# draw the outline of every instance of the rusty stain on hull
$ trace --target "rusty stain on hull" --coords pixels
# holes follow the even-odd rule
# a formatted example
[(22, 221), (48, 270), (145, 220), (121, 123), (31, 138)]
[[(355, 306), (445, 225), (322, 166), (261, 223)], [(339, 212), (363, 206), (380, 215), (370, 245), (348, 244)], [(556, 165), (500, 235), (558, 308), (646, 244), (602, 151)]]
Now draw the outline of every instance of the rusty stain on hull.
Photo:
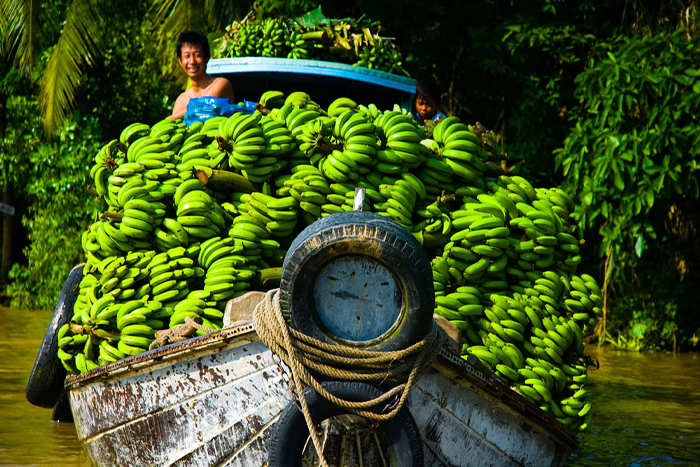
[[(240, 466), (265, 465), (267, 461), (267, 438), (281, 411), (292, 400), (283, 374), (268, 348), (260, 341), (251, 324), (247, 323), (133, 356), (78, 376), (70, 376), (66, 382), (74, 414), (78, 436), (95, 466)], [(426, 465), (446, 466), (561, 466), (578, 444), (575, 435), (549, 415), (528, 402), (493, 375), (446, 351), (441, 351), (431, 371), (419, 381), (409, 397), (408, 406), (419, 428), (423, 442)]]

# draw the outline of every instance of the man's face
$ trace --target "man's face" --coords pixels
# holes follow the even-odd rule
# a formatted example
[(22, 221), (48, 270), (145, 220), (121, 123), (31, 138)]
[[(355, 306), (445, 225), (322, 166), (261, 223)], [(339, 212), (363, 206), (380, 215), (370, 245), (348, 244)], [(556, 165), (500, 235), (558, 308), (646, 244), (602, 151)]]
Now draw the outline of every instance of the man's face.
[(208, 61), (200, 45), (198, 44), (183, 44), (181, 48), (181, 57), (179, 58), (179, 62), (184, 72), (191, 78), (198, 78), (202, 76), (206, 73), (206, 66)]
[(420, 95), (418, 95), (415, 104), (417, 112), (423, 120), (428, 120), (432, 118), (436, 115), (437, 111), (437, 104), (433, 98)]

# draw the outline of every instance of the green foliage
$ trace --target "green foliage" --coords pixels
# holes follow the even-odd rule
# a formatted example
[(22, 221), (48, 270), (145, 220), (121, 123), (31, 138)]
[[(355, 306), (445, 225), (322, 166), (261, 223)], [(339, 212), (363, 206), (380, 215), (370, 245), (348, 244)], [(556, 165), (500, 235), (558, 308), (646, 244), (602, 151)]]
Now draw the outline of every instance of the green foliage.
[[(178, 95), (180, 90), (174, 80), (163, 76), (159, 70), (163, 58), (157, 54), (155, 45), (159, 39), (152, 25), (145, 20), (148, 5), (137, 3), (128, 8), (103, 4), (99, 21), (107, 39), (101, 55), (95, 57), (91, 71), (81, 82), (77, 104), (79, 111), (68, 119), (51, 141), (43, 132), (36, 100), (37, 89), (14, 68), (0, 68), (0, 92), (15, 96), (8, 101), (7, 133), (0, 150), (0, 177), (7, 177), (13, 188), (13, 202), (19, 206), (28, 206), (23, 223), (28, 231), (30, 246), (22, 253), (13, 255), (15, 260), (7, 292), (16, 308), (52, 308), (68, 271), (82, 259), (79, 240), (83, 227), (88, 224), (94, 209), (94, 198), (87, 193), (89, 167), (94, 156), (106, 140), (116, 138), (127, 120), (154, 123), (170, 113), (168, 95)], [(37, 74), (42, 74), (51, 54), (47, 51), (34, 69)], [(56, 2), (51, 8), (65, 11), (65, 6)], [(21, 239), (15, 238), (16, 244), (21, 244)]]
[[(45, 143), (30, 100), (12, 100), (7, 137), (0, 149), (0, 163), (15, 188), (12, 195), (32, 203), (25, 223), (32, 233), (32, 247), (27, 250), (29, 266), (15, 268), (12, 297), (23, 306), (52, 307), (59, 286), (74, 261), (69, 249), (58, 246), (57, 226), (61, 224), (67, 245), (77, 244), (79, 235), (70, 231), (72, 225), (86, 225), (91, 209), (84, 187), (87, 164), (71, 173), (60, 153), (72, 136), (71, 161), (94, 155), (92, 138), (101, 134), (101, 144), (115, 137), (126, 122), (153, 123), (163, 117), (181, 89), (173, 77), (163, 78), (162, 72), (176, 68), (172, 51), (179, 31), (196, 27), (213, 34), (252, 9), (261, 17), (295, 17), (320, 5), (329, 18), (373, 18), (385, 27), (400, 49), (403, 67), (415, 78), (437, 77), (443, 88), (442, 110), (469, 123), (480, 122), (497, 133), (499, 142), (526, 177), (542, 187), (562, 184), (581, 204), (576, 214), (588, 242), (583, 251), (590, 271), (608, 272), (608, 331), (626, 348), (693, 346), (700, 340), (700, 316), (691, 309), (696, 302), (691, 285), (700, 283), (700, 206), (696, 160), (700, 142), (696, 126), (700, 91), (697, 46), (698, 16), (694, 2), (650, 2), (635, 0), (508, 2), (497, 0), (462, 2), (405, 0), (400, 3), (363, 0), (346, 2), (259, 0), (255, 2), (180, 2), (160, 0), (146, 2), (99, 2), (100, 56), (94, 56), (90, 73), (83, 75), (76, 102), (80, 114), (94, 117), (67, 131), (62, 142)], [(40, 20), (34, 44), (36, 57), (57, 41), (73, 1), (51, 0), (36, 11)], [(19, 84), (19, 69), (11, 67), (15, 51), (0, 43), (0, 93), (17, 96), (19, 91), (35, 92), (31, 85)], [(2, 39), (12, 38), (20, 17), (8, 16), (9, 22), (0, 21)], [(1, 5), (30, 5), (24, 0), (0, 0)], [(56, 271), (48, 271), (45, 258), (53, 257)], [(28, 117), (16, 122), (17, 111)], [(51, 175), (48, 167), (63, 167)], [(70, 195), (60, 201), (57, 192)]]
[(152, 24), (143, 18), (147, 11), (146, 5), (139, 5), (128, 11), (117, 9), (110, 11), (110, 18), (104, 21), (103, 27), (110, 30), (110, 38), (102, 53), (81, 85), (81, 91), (77, 104), (82, 114), (95, 116), (103, 130), (105, 141), (117, 138), (120, 132), (125, 126), (124, 122), (141, 122), (152, 124), (170, 114), (172, 103), (167, 96), (177, 96), (182, 90), (174, 79), (161, 73), (161, 68), (166, 59), (156, 51), (159, 38)]
[[(556, 163), (564, 175), (564, 188), (576, 196), (578, 207), (575, 214), (581, 228), (595, 232), (599, 235), (598, 255), (607, 257), (611, 265), (617, 306), (613, 319), (631, 322), (628, 335), (648, 347), (667, 346), (675, 327), (663, 323), (687, 323), (679, 341), (689, 338), (700, 324), (694, 313), (690, 289), (698, 285), (697, 259), (692, 249), (683, 256), (683, 243), (692, 244), (694, 238), (671, 227), (668, 220), (698, 226), (693, 210), (685, 209), (685, 217), (678, 218), (680, 205), (700, 197), (699, 175), (700, 129), (697, 124), (700, 113), (700, 70), (698, 66), (698, 47), (700, 39), (689, 37), (682, 31), (641, 36), (623, 37), (607, 43), (597, 43), (597, 55), (591, 58), (588, 67), (576, 77), (576, 95), (580, 104), (569, 113), (571, 130), (562, 147), (555, 152)], [(679, 268), (680, 260), (686, 266), (695, 265), (685, 277)]]
[(73, 266), (83, 261), (80, 238), (84, 225), (88, 224), (96, 209), (96, 198), (87, 192), (90, 163), (101, 146), (101, 132), (93, 117), (82, 118), (74, 117), (72, 122), (61, 130), (56, 141), (46, 142), (37, 129), (38, 118), (36, 105), (24, 102), (14, 103), (12, 110), (20, 113), (23, 124), (15, 126), (15, 131), (21, 131), (26, 142), (25, 154), (29, 158), (25, 161), (26, 175), (22, 188), (31, 203), (24, 224), (28, 231), (31, 244), (26, 250), (27, 265), (15, 264), (10, 272), (11, 283), (6, 290), (11, 299), (11, 306), (16, 308), (47, 309), (52, 308), (68, 273)]
[(8, 182), (13, 188), (13, 195), (15, 199), (27, 191), (23, 182), (31, 175), (32, 168), (25, 162), (29, 159), (29, 155), (39, 143), (41, 133), (38, 129), (40, 121), (37, 115), (36, 105), (24, 96), (9, 97), (7, 104), (7, 120), (12, 123), (5, 131), (5, 135), (0, 142), (0, 182), (4, 187)]

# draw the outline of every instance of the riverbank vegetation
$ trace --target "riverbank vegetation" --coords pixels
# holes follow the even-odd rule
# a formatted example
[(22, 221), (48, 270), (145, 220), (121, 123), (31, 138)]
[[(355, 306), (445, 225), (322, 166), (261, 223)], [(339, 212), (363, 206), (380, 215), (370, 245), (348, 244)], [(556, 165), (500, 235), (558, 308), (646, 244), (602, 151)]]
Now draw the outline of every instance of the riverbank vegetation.
[[(597, 277), (605, 290), (606, 316), (597, 332), (598, 339), (629, 349), (698, 349), (700, 319), (692, 296), (700, 282), (700, 207), (698, 162), (700, 135), (697, 124), (700, 107), (700, 71), (697, 2), (685, 1), (672, 3), (638, 0), (511, 2), (488, 0), (479, 2), (403, 1), (400, 9), (393, 3), (358, 0), (341, 4), (321, 2), (324, 14), (334, 18), (367, 16), (380, 22), (401, 48), (403, 67), (415, 78), (435, 76), (443, 87), (443, 110), (469, 123), (480, 122), (497, 133), (507, 169), (525, 176), (539, 186), (561, 186), (577, 201), (576, 219), (585, 239), (583, 264), (578, 268)], [(49, 1), (41, 14), (26, 16), (28, 1), (0, 0), (4, 9), (0, 26), (0, 175), (4, 203), (16, 206), (15, 216), (3, 218), (3, 267), (5, 295), (13, 307), (51, 309), (66, 275), (80, 257), (79, 234), (95, 215), (87, 189), (88, 168), (98, 148), (134, 120), (152, 124), (167, 114), (184, 81), (174, 70), (173, 42), (179, 31), (196, 27), (209, 32), (219, 31), (254, 8), (259, 15), (295, 16), (319, 6), (317, 2), (266, 0), (223, 11), (218, 2), (113, 2)], [(90, 8), (90, 15), (77, 15), (81, 8)], [(67, 82), (78, 83), (72, 95)]]

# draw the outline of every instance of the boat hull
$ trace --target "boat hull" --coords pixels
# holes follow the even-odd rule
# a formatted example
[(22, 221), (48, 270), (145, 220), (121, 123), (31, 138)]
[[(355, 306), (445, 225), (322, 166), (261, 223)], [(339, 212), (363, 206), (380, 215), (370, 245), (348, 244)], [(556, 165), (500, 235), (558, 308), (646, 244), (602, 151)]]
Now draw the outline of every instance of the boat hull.
[[(281, 412), (291, 399), (288, 383), (271, 351), (259, 340), (250, 323), (134, 356), (78, 376), (70, 376), (66, 382), (78, 436), (94, 466), (266, 466), (269, 434)], [(529, 403), (492, 375), (446, 352), (441, 352), (431, 370), (412, 389), (408, 405), (420, 431), (427, 466), (561, 466), (577, 446), (575, 436), (551, 417)]]

